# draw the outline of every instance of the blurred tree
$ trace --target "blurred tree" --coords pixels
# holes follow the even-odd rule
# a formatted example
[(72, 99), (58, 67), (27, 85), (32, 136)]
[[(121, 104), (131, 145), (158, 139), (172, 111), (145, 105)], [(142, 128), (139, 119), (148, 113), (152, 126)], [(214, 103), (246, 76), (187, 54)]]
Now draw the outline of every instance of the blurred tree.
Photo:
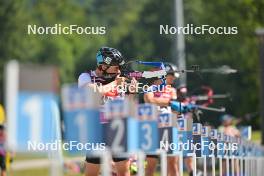
[(18, 1), (12, 0), (4, 0), (0, 2), (0, 59), (0, 69), (2, 73), (0, 76), (0, 101), (4, 98), (1, 96), (3, 93), (3, 76), (4, 64), (8, 61), (6, 60), (12, 59), (25, 60), (34, 58), (39, 51), (40, 47), (37, 40), (32, 39), (27, 39), (26, 26), (26, 21), (31, 18), (29, 13), (26, 9), (27, 4), (25, 0)]
[[(234, 26), (238, 27), (238, 35), (212, 35), (208, 34), (204, 35), (195, 35), (187, 36), (187, 47), (186, 51), (188, 60), (188, 64), (200, 64), (202, 68), (213, 67), (217, 67), (221, 65), (229, 65), (234, 68), (239, 70), (239, 74), (226, 76), (213, 74), (202, 75), (204, 84), (212, 85), (216, 91), (223, 92), (230, 92), (233, 96), (233, 102), (226, 102), (226, 106), (228, 109), (228, 113), (231, 113), (240, 116), (244, 115), (245, 113), (258, 111), (259, 105), (259, 101), (258, 97), (259, 91), (259, 82), (258, 51), (256, 37), (254, 33), (256, 28), (264, 21), (264, 16), (261, 10), (264, 6), (264, 2), (247, 0), (235, 1), (222, 0), (209, 3), (204, 0), (199, 0), (195, 1), (185, 1), (185, 17), (186, 23), (192, 23), (196, 25), (207, 24), (213, 26)], [(189, 85), (192, 87), (199, 85), (201, 80), (196, 79), (192, 75), (189, 81)]]
[[(19, 1), (13, 0), (1, 0), (0, 5), (0, 70), (4, 70), (4, 65), (8, 59), (17, 59), (21, 62), (32, 62), (44, 64), (54, 64), (59, 66), (62, 83), (76, 81), (79, 73), (85, 70), (95, 68), (95, 55), (100, 46), (111, 46), (119, 49), (128, 58), (137, 58), (145, 60), (176, 60), (171, 57), (175, 35), (159, 35), (159, 25), (173, 25), (173, 19), (174, 1), (150, 0), (115, 0), (111, 1), (105, 0), (81, 0), (77, 1), (65, 0), (23, 0)], [(218, 92), (229, 92), (233, 94), (233, 102), (222, 101), (228, 108), (228, 112), (239, 116), (249, 112), (255, 112), (258, 108), (259, 76), (257, 40), (254, 34), (255, 28), (263, 24), (264, 16), (262, 10), (264, 6), (264, 1), (242, 0), (237, 1), (221, 0), (210, 2), (203, 0), (184, 1), (185, 24), (193, 24), (197, 26), (205, 24), (213, 26), (238, 26), (238, 35), (186, 35), (186, 46), (187, 66), (198, 63), (202, 68), (217, 67), (224, 64), (240, 70), (238, 74), (228, 76), (212, 74), (203, 74), (202, 79), (196, 75), (189, 74), (188, 79), (189, 90), (193, 90), (203, 84), (211, 85)], [(106, 26), (106, 35), (27, 35), (27, 24), (35, 24), (41, 26), (52, 26), (56, 24), (68, 25), (75, 24), (82, 26)], [(3, 87), (3, 74), (0, 74), (0, 92)], [(205, 117), (216, 116), (220, 114), (205, 114)]]
[[(91, 37), (88, 42), (92, 44), (84, 53), (82, 57), (78, 61), (78, 65), (77, 63), (78, 71), (76, 72), (76, 76), (81, 71), (94, 68), (96, 62), (95, 58), (97, 50), (102, 46), (109, 46), (117, 48), (126, 56), (129, 58), (132, 56), (131, 53), (137, 53), (138, 51), (133, 44), (132, 48), (123, 47), (132, 42), (129, 38), (128, 40), (127, 37), (132, 35), (138, 31), (135, 27), (137, 23), (141, 21), (141, 13), (144, 9), (145, 5), (148, 0), (133, 0), (135, 1), (125, 0), (121, 1), (117, 0), (113, 1), (103, 0), (94, 0), (91, 6), (86, 7), (86, 15), (93, 20), (90, 24), (93, 26), (106, 26), (106, 35), (102, 36), (94, 36), (91, 43)], [(88, 64), (88, 62), (92, 63), (94, 64)], [(143, 37), (142, 35), (139, 37)], [(140, 45), (136, 46), (139, 47)]]

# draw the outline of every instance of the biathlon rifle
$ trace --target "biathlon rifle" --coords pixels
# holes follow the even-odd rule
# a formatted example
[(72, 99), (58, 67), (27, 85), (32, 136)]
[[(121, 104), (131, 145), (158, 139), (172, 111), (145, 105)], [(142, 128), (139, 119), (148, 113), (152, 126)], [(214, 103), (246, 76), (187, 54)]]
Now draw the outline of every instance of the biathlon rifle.
[[(186, 97), (185, 100), (186, 103), (179, 103), (178, 101), (172, 102), (171, 103), (172, 109), (181, 113), (189, 112), (193, 112), (199, 115), (201, 110), (204, 110), (218, 112), (225, 112), (225, 108), (223, 107), (217, 108), (213, 107), (209, 107), (209, 105), (213, 104), (214, 101), (212, 100), (215, 98), (227, 98), (231, 96), (228, 94), (224, 94), (214, 95), (213, 89), (211, 87), (207, 86), (201, 86), (202, 90), (205, 91), (205, 95), (201, 95), (195, 96)], [(198, 102), (196, 101), (206, 101), (201, 104), (194, 104)]]
[[(144, 78), (148, 79), (150, 78), (161, 77), (165, 77), (167, 73), (166, 72), (163, 62), (155, 62), (137, 61), (131, 61), (125, 64), (125, 65), (121, 67), (121, 76), (131, 79), (134, 78), (138, 80), (139, 79)], [(132, 68), (132, 64), (142, 65), (147, 66), (151, 66), (149, 67), (155, 68), (155, 70), (149, 71), (139, 71)]]
[(198, 65), (191, 65), (192, 69), (188, 70), (178, 70), (174, 72), (181, 73), (192, 73), (196, 72), (203, 73), (208, 73), (225, 74), (233, 74), (238, 72), (238, 70), (234, 69), (233, 70), (230, 66), (226, 65), (223, 65), (217, 68), (210, 68), (200, 69), (200, 66)]
[[(138, 79), (143, 78), (149, 79), (152, 78), (157, 78), (157, 77), (161, 78), (166, 76), (167, 74), (166, 70), (165, 69), (164, 62), (159, 62), (141, 61), (129, 61), (121, 67), (121, 76), (123, 76), (131, 79), (132, 78)], [(153, 68), (149, 70), (151, 71), (139, 71), (132, 68), (131, 64), (134, 64), (148, 66), (152, 67)], [(183, 73), (193, 73), (199, 71), (199, 65), (195, 65), (191, 66), (191, 69), (187, 70), (178, 70), (174, 72)]]
[(214, 92), (212, 88), (208, 86), (201, 86), (201, 91), (202, 89), (205, 93), (204, 95), (200, 94), (202, 95), (192, 95), (188, 97), (184, 98), (187, 100), (185, 101), (192, 102), (202, 101), (205, 102), (201, 105), (205, 106), (208, 106), (213, 103), (215, 99), (223, 99), (230, 98), (231, 100), (231, 95), (229, 93), (223, 94), (214, 94)]

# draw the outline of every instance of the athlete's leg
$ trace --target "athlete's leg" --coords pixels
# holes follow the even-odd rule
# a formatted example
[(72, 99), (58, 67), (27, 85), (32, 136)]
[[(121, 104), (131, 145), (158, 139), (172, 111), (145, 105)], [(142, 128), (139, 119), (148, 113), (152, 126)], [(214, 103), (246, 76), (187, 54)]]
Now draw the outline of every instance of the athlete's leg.
[(85, 165), (85, 176), (98, 176), (99, 174), (100, 169), (100, 165), (99, 164), (95, 164), (86, 162)]
[(187, 170), (188, 173), (192, 173), (193, 171), (193, 162), (192, 157), (186, 157), (184, 160)]
[(177, 156), (169, 156), (171, 157), (167, 157), (167, 161), (168, 165), (167, 164), (168, 168), (168, 176), (179, 176), (179, 157)]
[(235, 175), (240, 175), (240, 170), (239, 159), (234, 159), (235, 173)]
[(147, 160), (147, 165), (145, 171), (145, 175), (149, 176), (153, 176), (155, 172), (157, 163), (158, 162), (158, 158), (156, 157), (148, 157), (147, 155), (146, 162)]
[(222, 159), (222, 171), (223, 175), (226, 175), (226, 170), (227, 172), (226, 167), (226, 159)]
[(86, 157), (85, 168), (85, 176), (98, 176), (100, 171), (100, 158), (92, 158)]
[(124, 160), (116, 161), (115, 159), (115, 166), (117, 173), (118, 176), (130, 176), (130, 169), (129, 171), (130, 164), (130, 160), (128, 159)]

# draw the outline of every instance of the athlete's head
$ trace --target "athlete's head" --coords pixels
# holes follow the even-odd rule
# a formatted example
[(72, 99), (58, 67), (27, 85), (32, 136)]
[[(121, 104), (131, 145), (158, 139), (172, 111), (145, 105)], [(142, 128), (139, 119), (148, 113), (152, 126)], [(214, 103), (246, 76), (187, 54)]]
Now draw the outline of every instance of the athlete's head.
[(188, 91), (187, 87), (183, 86), (182, 86), (178, 88), (177, 91), (177, 96), (179, 100), (179, 101), (183, 101), (186, 100), (188, 92)]
[(97, 65), (98, 69), (102, 71), (103, 75), (104, 76), (113, 77), (117, 76), (120, 72), (120, 67), (124, 65), (125, 63), (124, 59), (121, 53), (116, 49), (108, 47), (104, 47), (100, 48), (96, 55)]
[[(153, 85), (160, 85), (164, 83), (165, 81), (165, 77), (164, 76), (161, 76), (157, 77), (153, 77), (148, 79), (148, 82)], [(154, 67), (149, 70), (150, 71), (154, 71), (152, 72), (159, 71), (162, 69), (158, 67)]]
[(225, 114), (221, 116), (221, 119), (223, 126), (227, 126), (232, 125), (233, 116), (232, 118), (232, 116), (228, 114)]
[(166, 79), (166, 83), (169, 85), (172, 85), (174, 83), (175, 79), (179, 78), (180, 74), (177, 72), (178, 70), (177, 66), (171, 63), (164, 63), (165, 69), (167, 73)]
[(152, 78), (150, 82), (152, 82), (153, 85), (161, 85), (163, 82), (164, 81), (160, 78)]

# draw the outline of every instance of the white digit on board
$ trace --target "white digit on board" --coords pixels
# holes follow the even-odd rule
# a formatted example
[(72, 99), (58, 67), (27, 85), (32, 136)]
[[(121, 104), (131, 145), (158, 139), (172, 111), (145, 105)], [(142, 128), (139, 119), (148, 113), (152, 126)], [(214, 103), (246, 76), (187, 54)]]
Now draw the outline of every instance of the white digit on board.
[(42, 107), (42, 102), (40, 97), (36, 96), (31, 96), (33, 97), (29, 99), (25, 102), (23, 110), (27, 115), (26, 118), (27, 116), (30, 120), (30, 124), (29, 131), (30, 135), (29, 140), (33, 142), (40, 142), (41, 138), (42, 126), (42, 118), (43, 114)]
[(146, 131), (145, 136), (144, 134), (144, 138), (145, 138), (147, 142), (142, 144), (141, 146), (143, 150), (149, 150), (151, 148), (152, 144), (151, 133), (152, 135), (152, 129), (150, 125), (148, 124), (144, 124), (142, 127), (142, 129)]
[(121, 143), (125, 130), (124, 124), (122, 120), (120, 119), (116, 119), (114, 120), (113, 120), (111, 124), (111, 128), (112, 130), (116, 130), (116, 135), (114, 139), (111, 147), (117, 151), (124, 151), (124, 147), (120, 145), (122, 144)]
[(163, 132), (162, 138), (161, 141), (168, 142), (166, 141), (170, 142), (169, 141), (168, 128), (167, 130), (166, 128)]

